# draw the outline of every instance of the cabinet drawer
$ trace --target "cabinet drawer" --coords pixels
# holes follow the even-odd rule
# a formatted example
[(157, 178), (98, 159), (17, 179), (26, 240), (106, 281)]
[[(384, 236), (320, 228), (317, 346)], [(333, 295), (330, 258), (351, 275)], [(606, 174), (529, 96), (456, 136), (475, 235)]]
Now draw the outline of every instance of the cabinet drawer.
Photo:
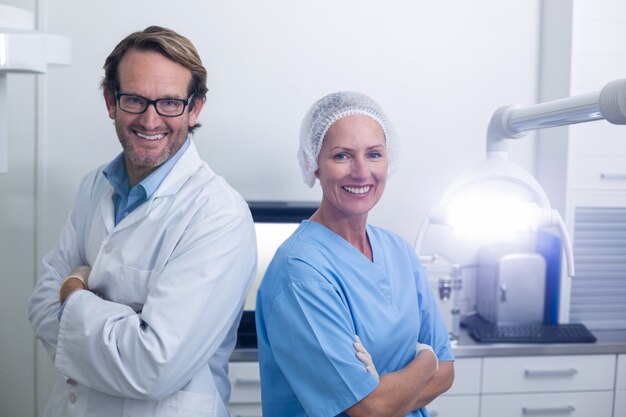
[(479, 395), (459, 395), (457, 396), (440, 396), (432, 402), (426, 407), (431, 417), (456, 417), (460, 416), (467, 417), (479, 417)]
[(619, 390), (615, 392), (615, 395), (614, 417), (621, 417), (626, 416), (626, 390)]
[(614, 125), (607, 122), (601, 122), (599, 123), (587, 123), (579, 124), (569, 129), (569, 137), (570, 141), (569, 145), (571, 154), (577, 156), (616, 156), (614, 155), (626, 156), (626, 144), (623, 127), (619, 125)]
[(552, 417), (556, 416), (577, 417), (612, 417), (613, 391), (599, 391), (597, 392), (563, 393), (551, 394), (520, 394), (498, 395), (486, 395), (482, 396), (481, 417)]
[(229, 365), (229, 378), (231, 385), (231, 397), (230, 404), (247, 403), (261, 403), (261, 391), (259, 366), (258, 362), (231, 362)]
[(454, 363), (454, 373), (455, 373), (453, 385), (444, 395), (474, 394), (478, 394), (480, 391), (481, 365), (482, 361), (481, 358), (467, 358), (465, 359), (457, 359)]
[(562, 392), (566, 391), (589, 390), (613, 390), (615, 374), (616, 355), (572, 355), (570, 356), (539, 356), (517, 357), (495, 357), (483, 359), (483, 378), (482, 393), (488, 393)]
[(231, 417), (262, 417), (262, 408), (260, 403), (258, 404), (232, 404), (229, 408)]
[(626, 353), (618, 355), (616, 386), (616, 390), (622, 390), (626, 391)]
[(626, 189), (626, 156), (577, 156), (572, 158), (570, 170), (570, 177), (569, 188), (584, 189), (604, 189), (608, 190), (617, 189)]

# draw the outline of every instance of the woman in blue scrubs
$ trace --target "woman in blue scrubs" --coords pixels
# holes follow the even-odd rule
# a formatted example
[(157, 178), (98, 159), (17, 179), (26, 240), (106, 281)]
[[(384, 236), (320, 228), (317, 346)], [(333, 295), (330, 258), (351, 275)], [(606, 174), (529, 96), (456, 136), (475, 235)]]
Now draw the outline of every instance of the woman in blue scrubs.
[(396, 151), (396, 134), (378, 104), (366, 95), (352, 92), (339, 92), (320, 98), (309, 110), (302, 123), (298, 156), (305, 182), (312, 187), (317, 179), (324, 191), (320, 207), (278, 250), (263, 279), (257, 295), (256, 316), (262, 389), (263, 415), (272, 417), (323, 416), (429, 416), (424, 406), (450, 387), (453, 380), (453, 357), (446, 328), (443, 323), (423, 269), (413, 249), (399, 236), (389, 231), (367, 224), (368, 213), (381, 198)]

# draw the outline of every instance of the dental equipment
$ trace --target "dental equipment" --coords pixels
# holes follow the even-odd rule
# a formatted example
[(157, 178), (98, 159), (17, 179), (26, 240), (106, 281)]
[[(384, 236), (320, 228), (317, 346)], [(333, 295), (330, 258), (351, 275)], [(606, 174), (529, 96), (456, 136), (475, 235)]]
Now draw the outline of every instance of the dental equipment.
[[(526, 225), (526, 229), (535, 230), (545, 227), (556, 227), (560, 234), (567, 265), (567, 275), (573, 277), (575, 273), (572, 245), (563, 220), (558, 211), (551, 208), (548, 198), (543, 189), (536, 179), (525, 170), (508, 160), (508, 147), (509, 139), (518, 139), (531, 130), (574, 124), (604, 119), (613, 124), (626, 125), (626, 79), (610, 82), (600, 91), (528, 106), (511, 105), (498, 108), (492, 116), (487, 130), (486, 159), (464, 174), (457, 177), (444, 193), (438, 205), (432, 208), (420, 227), (414, 247), (419, 255), (427, 232), (431, 224), (443, 225), (453, 228), (454, 214), (450, 206), (459, 203), (462, 213), (471, 212), (471, 206), (459, 195), (489, 183), (509, 183), (522, 188), (534, 199), (534, 203), (523, 203), (525, 212), (532, 221)], [(461, 310), (459, 293), (463, 287), (463, 266), (446, 259), (449, 268), (444, 277), (439, 279), (439, 294), (441, 301), (452, 300), (450, 337), (453, 344), (459, 340)], [(509, 206), (502, 206), (493, 210), (497, 198), (501, 198), (503, 193), (499, 189), (494, 199), (490, 201), (483, 196), (474, 200), (483, 205), (475, 211), (482, 214), (486, 222), (492, 222), (496, 219), (508, 214), (509, 218), (500, 222), (497, 226), (501, 230), (512, 217), (520, 217), (520, 211), (515, 211)], [(438, 254), (433, 256), (423, 255), (419, 257), (426, 264), (436, 262), (442, 255)], [(479, 223), (479, 227), (485, 227), (486, 223)]]
[(433, 207), (419, 229), (414, 248), (419, 253), (430, 224), (450, 225), (450, 205), (461, 192), (480, 183), (493, 182), (507, 182), (522, 187), (534, 198), (535, 204), (529, 205), (527, 211), (533, 220), (531, 228), (556, 227), (560, 233), (566, 258), (568, 275), (572, 278), (575, 274), (571, 242), (562, 218), (558, 211), (551, 208), (549, 201), (541, 185), (526, 171), (508, 160), (508, 140), (521, 138), (528, 131), (539, 129), (580, 123), (604, 119), (614, 124), (626, 124), (626, 79), (609, 82), (600, 91), (527, 106), (510, 105), (498, 108), (492, 116), (487, 130), (486, 159), (468, 172), (458, 177), (445, 192), (438, 206)]

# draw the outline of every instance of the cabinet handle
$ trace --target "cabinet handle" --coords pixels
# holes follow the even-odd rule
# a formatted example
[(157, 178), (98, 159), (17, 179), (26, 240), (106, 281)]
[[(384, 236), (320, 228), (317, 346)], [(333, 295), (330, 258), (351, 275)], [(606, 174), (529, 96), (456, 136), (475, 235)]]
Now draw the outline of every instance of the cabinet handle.
[(601, 173), (599, 177), (603, 180), (626, 180), (626, 173)]
[(565, 407), (552, 407), (538, 408), (534, 408), (522, 407), (522, 415), (531, 415), (554, 414), (570, 414), (576, 411), (575, 407), (569, 405)]
[(254, 385), (260, 385), (260, 380), (256, 379), (246, 378), (235, 377), (235, 385), (247, 386)]
[(526, 369), (523, 374), (527, 377), (571, 377), (577, 374), (577, 370), (572, 368), (568, 369), (560, 370), (532, 370)]

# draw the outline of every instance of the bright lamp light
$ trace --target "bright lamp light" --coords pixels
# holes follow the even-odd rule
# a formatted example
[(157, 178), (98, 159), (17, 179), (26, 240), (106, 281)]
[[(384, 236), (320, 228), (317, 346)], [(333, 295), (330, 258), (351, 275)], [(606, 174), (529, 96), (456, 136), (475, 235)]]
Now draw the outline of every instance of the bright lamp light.
[(619, 80), (608, 83), (601, 91), (524, 107), (514, 105), (502, 107), (496, 110), (491, 119), (487, 133), (487, 159), (457, 178), (445, 192), (438, 206), (432, 208), (419, 230), (414, 249), (419, 253), (425, 236), (431, 224), (445, 225), (454, 229), (455, 233), (478, 243), (484, 243), (489, 239), (501, 239), (505, 236), (546, 227), (556, 227), (560, 233), (567, 262), (568, 276), (574, 276), (574, 266), (571, 242), (563, 221), (558, 211), (552, 209), (544, 190), (531, 174), (508, 160), (508, 140), (522, 137), (527, 131), (605, 119), (614, 124), (626, 124), (626, 80)]
[(475, 238), (480, 241), (487, 241), (500, 240), (505, 237), (514, 234), (536, 230), (538, 226), (538, 221), (536, 212), (537, 206), (530, 203), (515, 195), (508, 196), (496, 195), (478, 191), (465, 193), (454, 199), (448, 207), (448, 223), (457, 233), (466, 238)]

